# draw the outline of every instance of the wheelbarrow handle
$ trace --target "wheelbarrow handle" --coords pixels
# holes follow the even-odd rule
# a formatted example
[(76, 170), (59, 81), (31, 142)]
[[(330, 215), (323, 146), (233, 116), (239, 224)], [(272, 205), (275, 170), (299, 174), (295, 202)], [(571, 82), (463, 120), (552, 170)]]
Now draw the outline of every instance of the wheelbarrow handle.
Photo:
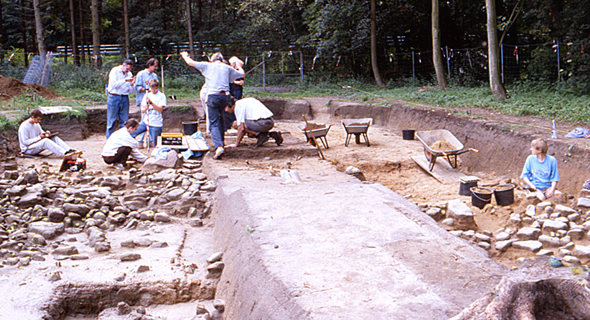
[(472, 151), (476, 153), (479, 153), (479, 150), (471, 148), (467, 151)]

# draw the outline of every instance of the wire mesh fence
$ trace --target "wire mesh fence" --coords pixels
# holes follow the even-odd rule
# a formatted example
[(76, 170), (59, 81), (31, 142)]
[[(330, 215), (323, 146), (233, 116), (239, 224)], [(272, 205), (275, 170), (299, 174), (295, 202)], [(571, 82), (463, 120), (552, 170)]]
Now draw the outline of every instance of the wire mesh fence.
[[(256, 55), (236, 55), (243, 61), (246, 74), (246, 86), (295, 86), (306, 81), (314, 81), (325, 80), (335, 82), (350, 78), (372, 78), (370, 55), (342, 55), (326, 56), (305, 54), (299, 51), (263, 51)], [(122, 45), (103, 45), (101, 52), (102, 67), (96, 71), (92, 66), (96, 57), (86, 55), (81, 67), (74, 67), (71, 51), (61, 47), (48, 64), (32, 62), (27, 79), (37, 74), (33, 82), (39, 83), (40, 75), (52, 74), (51, 86), (70, 86), (77, 83), (81, 88), (102, 87), (107, 83), (109, 70), (129, 57), (134, 63), (133, 74), (145, 68), (145, 62), (153, 55), (122, 54)], [(500, 49), (502, 79), (504, 83), (511, 83), (523, 80), (539, 80), (558, 81), (575, 76), (575, 59), (569, 58), (570, 52), (563, 54), (559, 42), (554, 43), (526, 45), (502, 45)], [(460, 85), (472, 85), (488, 81), (488, 53), (486, 47), (460, 49), (445, 47), (441, 49), (447, 77)], [(436, 78), (433, 64), (432, 51), (418, 52), (392, 53), (378, 57), (381, 77), (390, 81), (413, 79), (422, 82), (432, 82)], [(204, 80), (197, 70), (187, 65), (177, 52), (186, 50), (188, 44), (175, 44), (176, 52), (166, 55), (154, 56), (160, 61), (161, 69), (157, 71), (159, 76), (164, 78), (164, 85), (170, 87), (200, 88)], [(24, 79), (23, 69), (24, 53), (15, 53), (0, 63), (0, 74)], [(211, 53), (202, 52), (193, 57), (196, 60), (206, 61)], [(228, 59), (232, 52), (224, 52)], [(98, 78), (91, 81), (89, 77)], [(49, 85), (46, 79), (44, 84)]]

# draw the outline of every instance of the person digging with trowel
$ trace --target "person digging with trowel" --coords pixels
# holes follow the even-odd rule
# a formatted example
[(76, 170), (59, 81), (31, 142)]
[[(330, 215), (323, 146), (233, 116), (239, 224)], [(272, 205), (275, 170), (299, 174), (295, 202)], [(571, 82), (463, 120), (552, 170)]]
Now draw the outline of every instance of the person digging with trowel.
[(283, 141), (282, 135), (280, 131), (269, 132), (274, 126), (274, 122), (272, 118), (273, 114), (262, 102), (254, 98), (245, 98), (238, 100), (230, 96), (229, 105), (225, 108), (226, 112), (235, 113), (236, 119), (233, 125), (237, 127), (237, 135), (235, 144), (226, 146), (229, 148), (238, 147), (243, 137), (247, 134), (248, 136), (258, 138), (254, 146), (259, 147), (272, 137), (279, 147)]

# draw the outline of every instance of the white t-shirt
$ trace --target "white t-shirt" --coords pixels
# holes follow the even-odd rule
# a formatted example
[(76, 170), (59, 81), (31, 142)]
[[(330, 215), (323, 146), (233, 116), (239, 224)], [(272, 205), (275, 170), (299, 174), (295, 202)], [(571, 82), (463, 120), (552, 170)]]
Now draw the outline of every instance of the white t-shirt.
[(254, 98), (244, 98), (236, 101), (236, 106), (234, 111), (236, 118), (237, 124), (239, 125), (243, 123), (247, 120), (256, 120), (269, 118), (273, 116), (273, 114), (263, 103), (258, 100)]
[[(150, 106), (147, 111), (147, 119), (142, 120), (148, 125), (154, 127), (163, 127), (163, 119), (162, 114)], [(141, 102), (141, 106), (147, 105), (146, 98), (149, 98), (155, 104), (159, 106), (166, 106), (166, 96), (162, 92), (158, 91), (155, 95), (151, 91), (145, 95), (143, 101)]]

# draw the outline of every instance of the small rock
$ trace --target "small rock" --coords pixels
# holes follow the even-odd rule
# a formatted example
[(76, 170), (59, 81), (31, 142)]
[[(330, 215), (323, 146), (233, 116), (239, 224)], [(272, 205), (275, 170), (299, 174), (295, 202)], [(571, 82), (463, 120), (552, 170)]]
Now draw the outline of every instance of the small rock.
[(50, 222), (62, 222), (64, 219), (66, 215), (63, 210), (62, 210), (59, 208), (50, 208), (48, 211), (48, 217)]
[(569, 263), (578, 264), (580, 263), (580, 260), (576, 257), (569, 255), (565, 255), (563, 258), (563, 260)]
[(495, 240), (498, 241), (504, 241), (510, 239), (510, 233), (506, 232), (500, 232), (495, 236)]
[(225, 266), (225, 264), (221, 261), (217, 261), (217, 262), (210, 264), (207, 268), (208, 272), (211, 273), (221, 273), (223, 270)]
[(69, 258), (72, 260), (88, 260), (89, 258), (89, 256), (85, 255), (75, 254), (77, 255), (73, 255)]
[(440, 222), (443, 224), (448, 226), (452, 226), (455, 222), (455, 220), (451, 218), (447, 218)]
[(123, 302), (119, 302), (117, 306), (117, 315), (126, 315), (130, 313), (131, 313), (132, 309), (128, 304), (122, 301)]
[(512, 245), (514, 248), (527, 250), (532, 252), (536, 252), (540, 250), (543, 246), (543, 244), (539, 241), (533, 240), (530, 240), (526, 241), (515, 241)]
[(61, 280), (61, 278), (60, 273), (62, 272), (56, 271), (58, 272), (51, 273), (49, 277), (48, 281), (53, 282), (55, 282)]
[(577, 201), (576, 205), (577, 207), (586, 208), (590, 208), (590, 198), (582, 197), (583, 198), (578, 198)]
[(106, 252), (110, 251), (111, 247), (110, 243), (104, 241), (100, 241), (95, 243), (94, 248), (96, 252)]
[(149, 247), (154, 248), (161, 248), (168, 247), (168, 243), (164, 241), (160, 242), (155, 242)]
[(556, 237), (552, 237), (547, 235), (541, 235), (540, 237), (539, 235), (538, 241), (542, 242), (544, 245), (552, 247), (556, 247), (560, 246), (560, 239)]
[(11, 257), (13, 258), (9, 258), (5, 260), (4, 260), (3, 264), (6, 265), (11, 265), (9, 266), (15, 265), (19, 263), (20, 259), (16, 257)]
[(206, 260), (207, 262), (211, 264), (221, 260), (223, 257), (224, 252), (217, 252), (209, 256)]
[(150, 270), (150, 267), (146, 265), (140, 265), (138, 268), (137, 273), (141, 273), (146, 272)]
[(563, 216), (568, 216), (566, 215), (577, 213), (577, 211), (573, 209), (563, 205), (558, 204), (558, 205), (555, 206), (555, 208), (554, 212), (557, 212), (562, 213)]
[(517, 232), (516, 237), (520, 240), (537, 240), (541, 233), (540, 229), (525, 227), (523, 228), (522, 228)]
[(130, 240), (132, 239), (123, 241), (120, 243), (121, 247), (134, 248), (135, 246), (134, 240)]
[(531, 205), (527, 206), (525, 214), (531, 217), (534, 217), (536, 214), (536, 207), (534, 205)]
[(141, 239), (137, 239), (133, 240), (133, 242), (135, 246), (144, 247), (150, 247), (148, 246), (152, 245), (153, 241), (149, 239), (145, 238), (139, 238)]
[(539, 256), (548, 256), (553, 255), (553, 251), (551, 250), (545, 249), (540, 250), (536, 255)]
[(77, 248), (74, 246), (68, 246), (64, 247), (60, 247), (56, 249), (52, 252), (52, 254), (57, 255), (68, 255), (66, 256), (77, 254), (79, 253)]
[(120, 282), (124, 281), (126, 277), (126, 274), (124, 273), (122, 274), (121, 274), (114, 278), (115, 281)]
[[(189, 220), (189, 225), (192, 227), (202, 227), (203, 225), (203, 223), (201, 219), (195, 218), (197, 219), (193, 219)], [(589, 231), (590, 229), (590, 221), (589, 223)]]
[(221, 299), (216, 299), (213, 301), (213, 305), (215, 309), (222, 313), (224, 312), (225, 308), (225, 301)]
[(141, 255), (137, 253), (125, 253), (120, 256), (120, 261), (135, 261), (141, 259)]
[(154, 221), (159, 222), (170, 222), (171, 220), (169, 215), (165, 213), (161, 212), (159, 212), (154, 215)]
[(200, 190), (208, 192), (212, 192), (216, 190), (217, 186), (215, 182), (216, 181), (208, 181), (200, 187)]
[[(462, 201), (459, 199), (456, 199), (448, 201), (447, 206), (447, 218), (451, 218), (454, 219), (455, 224), (458, 229), (467, 230), (472, 230), (477, 228), (475, 223), (473, 210)], [(442, 221), (444, 222), (446, 219)]]
[(549, 220), (545, 220), (543, 223), (543, 232), (547, 232), (556, 231), (562, 229), (567, 229), (568, 225), (566, 223), (562, 222), (555, 221)]
[(576, 240), (580, 240), (584, 237), (585, 233), (585, 232), (583, 229), (579, 228), (571, 228), (567, 233), (567, 234), (571, 239)]
[(499, 251), (503, 251), (505, 250), (512, 245), (512, 243), (516, 241), (517, 240), (505, 240), (503, 241), (497, 241), (495, 244), (495, 249)]

